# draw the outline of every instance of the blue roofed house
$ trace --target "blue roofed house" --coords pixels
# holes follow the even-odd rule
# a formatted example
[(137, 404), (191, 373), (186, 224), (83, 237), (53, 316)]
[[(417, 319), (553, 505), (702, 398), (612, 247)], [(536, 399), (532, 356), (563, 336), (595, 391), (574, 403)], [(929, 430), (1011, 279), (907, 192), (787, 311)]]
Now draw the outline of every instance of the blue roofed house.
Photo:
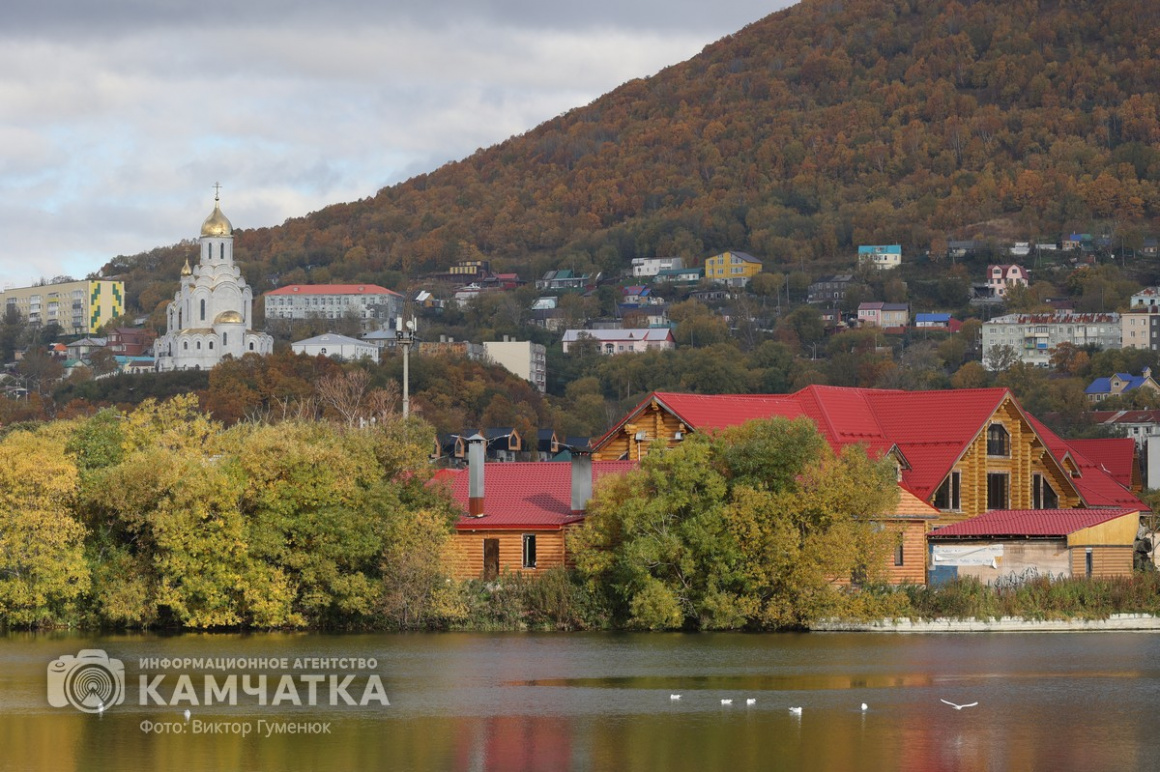
[(951, 313), (917, 313), (915, 316), (915, 327), (922, 328), (949, 329), (951, 325)]
[(1160, 385), (1153, 379), (1150, 368), (1144, 367), (1140, 376), (1127, 373), (1117, 373), (1110, 377), (1097, 378), (1084, 390), (1090, 402), (1096, 403), (1101, 402), (1109, 397), (1117, 396), (1132, 391), (1143, 388), (1155, 392), (1160, 392)]

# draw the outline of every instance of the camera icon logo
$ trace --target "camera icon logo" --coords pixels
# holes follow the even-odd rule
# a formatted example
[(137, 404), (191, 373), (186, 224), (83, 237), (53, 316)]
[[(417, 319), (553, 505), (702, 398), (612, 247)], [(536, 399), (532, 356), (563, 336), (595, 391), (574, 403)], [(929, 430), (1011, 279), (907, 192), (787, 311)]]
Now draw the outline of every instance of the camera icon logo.
[(63, 655), (50, 663), (47, 668), (47, 697), (50, 705), (58, 708), (70, 705), (77, 710), (88, 713), (99, 713), (124, 701), (125, 693), (125, 677), (124, 666), (121, 660), (110, 658), (104, 650), (80, 650), (77, 655)]

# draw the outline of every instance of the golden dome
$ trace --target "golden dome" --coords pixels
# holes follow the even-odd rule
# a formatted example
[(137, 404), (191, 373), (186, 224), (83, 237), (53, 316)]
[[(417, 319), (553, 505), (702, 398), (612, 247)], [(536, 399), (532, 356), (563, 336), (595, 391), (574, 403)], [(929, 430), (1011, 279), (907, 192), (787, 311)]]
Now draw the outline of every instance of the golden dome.
[(244, 319), (240, 313), (234, 310), (228, 310), (222, 312), (217, 315), (214, 321), (214, 324), (228, 324), (235, 323), (240, 324), (244, 323)]
[(187, 258), (181, 271), (181, 276), (192, 276), (192, 270), (188, 258)]
[(230, 222), (221, 211), (219, 205), (218, 200), (215, 195), (215, 204), (214, 211), (206, 219), (203, 223), (201, 230), (201, 237), (219, 237), (230, 236), (232, 233), (232, 226)]

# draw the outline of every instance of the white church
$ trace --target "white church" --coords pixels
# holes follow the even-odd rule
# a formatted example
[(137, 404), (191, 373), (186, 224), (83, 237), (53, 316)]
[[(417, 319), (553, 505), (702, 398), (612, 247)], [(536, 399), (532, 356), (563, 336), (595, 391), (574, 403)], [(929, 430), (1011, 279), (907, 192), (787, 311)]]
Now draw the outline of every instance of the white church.
[(248, 353), (267, 355), (273, 352), (273, 336), (252, 330), (252, 291), (233, 262), (233, 244), (232, 225), (220, 210), (219, 197), (215, 192), (214, 210), (203, 223), (199, 242), (200, 254), (198, 265), (192, 269), (187, 260), (182, 270), (180, 287), (167, 309), (167, 332), (155, 342), (154, 355), (156, 371), (211, 369), (227, 354), (239, 358)]

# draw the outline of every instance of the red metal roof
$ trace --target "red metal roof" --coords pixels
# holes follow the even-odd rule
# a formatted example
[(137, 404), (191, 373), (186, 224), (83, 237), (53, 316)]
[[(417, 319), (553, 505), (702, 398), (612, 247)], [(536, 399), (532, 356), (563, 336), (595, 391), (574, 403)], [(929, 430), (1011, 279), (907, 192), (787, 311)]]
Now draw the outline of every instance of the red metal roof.
[[(462, 517), (455, 526), (460, 530), (511, 529), (531, 528), (555, 530), (583, 518), (571, 512), (571, 464), (563, 462), (490, 462), (484, 466), (484, 516), (478, 518)], [(452, 496), (466, 512), (469, 498), (469, 478), (467, 469), (440, 471), (433, 479), (447, 485)], [(595, 460), (592, 464), (594, 484), (607, 474), (623, 474), (637, 467), (636, 462), (626, 461), (601, 462)]]
[(1090, 509), (1022, 510), (994, 510), (955, 524), (933, 529), (928, 535), (929, 540), (936, 541), (941, 538), (964, 537), (1062, 537), (1079, 530), (1090, 527), (1131, 514), (1139, 514), (1138, 508), (1094, 508)]
[(1070, 479), (1087, 505), (1097, 507), (1128, 507), (1145, 508), (1138, 498), (1118, 482), (1098, 464), (1090, 459), (1078, 448), (1065, 441), (1029, 414), (1028, 419), (1053, 456), (1060, 461), (1069, 456), (1079, 470), (1079, 476), (1073, 475)]
[(398, 295), (398, 293), (378, 285), (368, 284), (333, 284), (305, 285), (295, 284), (268, 291), (265, 295), (379, 295), (383, 294)]
[(1133, 473), (1136, 463), (1136, 444), (1132, 438), (1101, 438), (1099, 439), (1075, 439), (1067, 441), (1069, 445), (1097, 465), (1121, 485), (1130, 488), (1133, 482)]
[[(835, 450), (848, 444), (862, 444), (872, 456), (880, 457), (895, 448), (904, 462), (901, 481), (922, 500), (928, 500), (1005, 399), (1015, 399), (1006, 388), (918, 391), (882, 390), (812, 385), (790, 395), (705, 395), (656, 392), (645, 399), (592, 446), (598, 449), (627, 422), (647, 408), (653, 399), (695, 431), (712, 432), (755, 419), (808, 416)], [(1118, 472), (1101, 465), (1054, 434), (1034, 418), (1023, 413), (1058, 463), (1070, 456), (1082, 474), (1071, 478), (1087, 507), (1143, 507), (1140, 501), (1112, 476)]]

